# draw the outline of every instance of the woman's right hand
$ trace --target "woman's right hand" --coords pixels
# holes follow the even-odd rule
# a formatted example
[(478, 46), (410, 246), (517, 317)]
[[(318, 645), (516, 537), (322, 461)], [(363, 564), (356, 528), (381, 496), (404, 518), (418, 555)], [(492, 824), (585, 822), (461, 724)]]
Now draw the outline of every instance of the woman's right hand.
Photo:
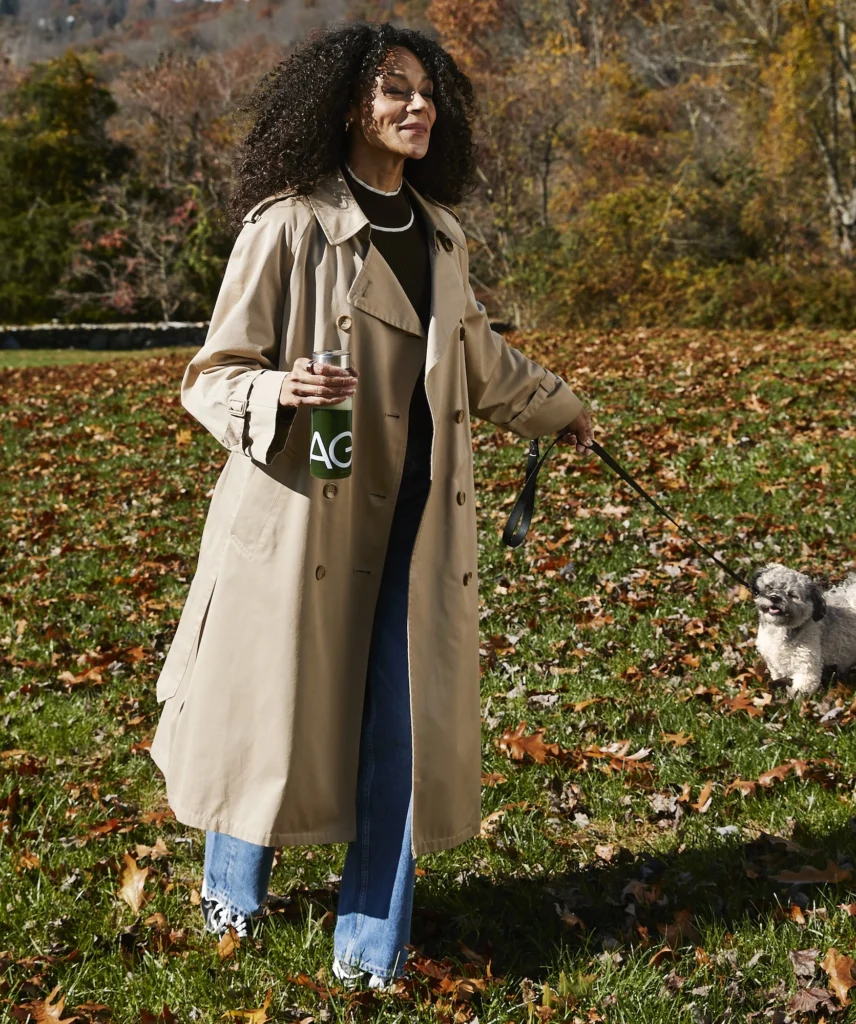
[(280, 405), (296, 407), (303, 406), (326, 406), (336, 404), (353, 395), (359, 374), (355, 368), (346, 369), (302, 357), (296, 360), (292, 369), (283, 380), (279, 398)]

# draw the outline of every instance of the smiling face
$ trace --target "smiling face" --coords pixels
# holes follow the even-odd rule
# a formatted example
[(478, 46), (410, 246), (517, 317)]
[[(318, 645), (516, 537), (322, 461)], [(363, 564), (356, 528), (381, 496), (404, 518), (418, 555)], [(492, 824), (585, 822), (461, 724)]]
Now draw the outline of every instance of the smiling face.
[(756, 594), (754, 600), (762, 622), (784, 628), (798, 627), (810, 619), (820, 620), (825, 610), (823, 599), (817, 586), (809, 577), (777, 563), (770, 563), (757, 573), (754, 579)]
[(372, 149), (389, 151), (404, 158), (419, 159), (427, 152), (431, 129), (437, 116), (433, 98), (434, 86), (423, 64), (411, 51), (402, 47), (393, 47), (379, 71), (371, 94), (363, 97), (358, 107), (353, 105), (348, 116), (358, 122), (365, 141)]

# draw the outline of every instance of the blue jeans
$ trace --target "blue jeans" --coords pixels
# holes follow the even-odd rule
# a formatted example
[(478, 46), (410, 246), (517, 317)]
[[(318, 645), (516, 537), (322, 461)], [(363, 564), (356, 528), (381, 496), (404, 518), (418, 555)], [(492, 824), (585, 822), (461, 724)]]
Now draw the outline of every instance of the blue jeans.
[[(404, 472), (396, 504), (372, 631), (361, 730), (356, 805), (357, 837), (348, 844), (341, 882), (334, 938), (334, 956), (346, 966), (358, 967), (385, 978), (401, 975), (410, 935), (416, 860), (411, 851), (412, 765), (407, 619), (410, 559), (428, 489), (429, 472), (424, 455), (413, 454), (409, 443)], [(208, 895), (247, 915), (258, 911), (266, 897), (275, 847), (260, 846), (222, 833), (206, 831), (204, 875)]]

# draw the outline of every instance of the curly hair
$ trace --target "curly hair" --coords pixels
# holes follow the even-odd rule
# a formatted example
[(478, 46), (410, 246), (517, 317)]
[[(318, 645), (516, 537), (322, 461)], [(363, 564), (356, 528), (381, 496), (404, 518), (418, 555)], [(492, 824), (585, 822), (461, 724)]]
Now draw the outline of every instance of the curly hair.
[(456, 203), (476, 187), (475, 146), (472, 127), (477, 112), (471, 81), (439, 44), (420, 31), (362, 21), (315, 31), (260, 80), (240, 110), (252, 123), (240, 145), (236, 161), (237, 181), (229, 198), (227, 216), (231, 227), (238, 232), (243, 217), (254, 205), (272, 194), (308, 195), (320, 178), (338, 167), (348, 153), (344, 119), (349, 106), (361, 96), (371, 95), (379, 69), (393, 47), (406, 47), (418, 57), (433, 80), (436, 117), (427, 154), (419, 160), (405, 159), (403, 175), (420, 194), (442, 203)]

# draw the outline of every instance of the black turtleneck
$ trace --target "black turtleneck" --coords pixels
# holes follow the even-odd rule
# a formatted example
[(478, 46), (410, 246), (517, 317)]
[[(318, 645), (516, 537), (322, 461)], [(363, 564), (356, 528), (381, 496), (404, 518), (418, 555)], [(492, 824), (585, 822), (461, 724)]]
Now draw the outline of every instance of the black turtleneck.
[[(369, 220), (371, 240), (394, 272), (426, 331), (430, 317), (431, 296), (430, 261), (427, 232), (420, 210), (410, 199), (403, 182), (397, 194), (380, 194), (365, 187), (344, 167), (344, 177), (358, 204)], [(411, 210), (413, 214), (411, 226), (403, 231), (386, 231), (380, 229), (405, 227), (411, 220)]]
[[(397, 194), (380, 194), (362, 186), (344, 166), (341, 171), (356, 201), (370, 222), (370, 239), (395, 274), (427, 333), (431, 306), (431, 275), (428, 230), (418, 205), (411, 200), (403, 182)], [(423, 366), (410, 403), (405, 475), (416, 474), (425, 477), (430, 473), (430, 454), (433, 431), (433, 425), (425, 391)], [(411, 221), (411, 210), (413, 215), (411, 225), (402, 231), (383, 231), (382, 227), (403, 227)]]

